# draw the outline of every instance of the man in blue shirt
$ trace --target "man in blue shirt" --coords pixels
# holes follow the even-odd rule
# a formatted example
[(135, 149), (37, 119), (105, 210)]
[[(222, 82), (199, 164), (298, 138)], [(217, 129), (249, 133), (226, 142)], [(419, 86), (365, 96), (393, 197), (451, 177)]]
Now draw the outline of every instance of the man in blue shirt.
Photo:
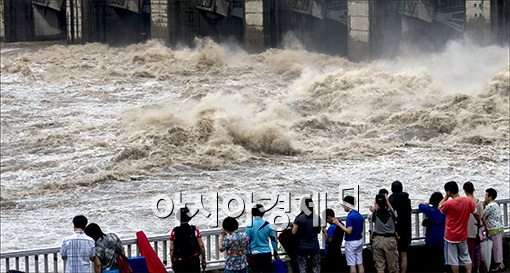
[(354, 210), (354, 196), (345, 196), (342, 205), (345, 211), (349, 213), (346, 219), (346, 225), (342, 225), (336, 218), (332, 221), (345, 232), (345, 254), (348, 265), (350, 269), (350, 273), (356, 273), (356, 265), (359, 273), (363, 273), (364, 271), (363, 260), (362, 256), (363, 244), (363, 237), (362, 235), (364, 227), (364, 218), (358, 211)]
[(332, 223), (335, 219), (335, 212), (331, 209), (326, 209), (325, 216), (327, 223), (330, 224), (328, 229), (323, 228), (323, 232), (327, 237), (324, 250), (326, 265), (326, 272), (340, 272), (341, 266), (339, 257), (341, 256), (341, 247), (344, 235), (344, 231), (337, 225)]
[(279, 259), (278, 252), (278, 248), (276, 238), (276, 232), (269, 223), (262, 218), (265, 212), (264, 207), (260, 204), (256, 204), (252, 209), (252, 216), (254, 217), (252, 225), (246, 228), (246, 233), (249, 239), (248, 260), (249, 265), (251, 268), (251, 272), (272, 272), (271, 246), (275, 260)]

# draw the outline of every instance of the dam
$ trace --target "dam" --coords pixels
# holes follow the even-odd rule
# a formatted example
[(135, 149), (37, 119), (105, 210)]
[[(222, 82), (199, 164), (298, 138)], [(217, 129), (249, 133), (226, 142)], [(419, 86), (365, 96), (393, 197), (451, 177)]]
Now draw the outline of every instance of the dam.
[(508, 44), (509, 31), (510, 3), (504, 0), (484, 0), (480, 1), (448, 0), (395, 1), (391, 0), (365, 1), (339, 0), (0, 0), (0, 39), (5, 42), (48, 40), (56, 39), (74, 43), (100, 42), (112, 45), (124, 45), (157, 38), (168, 45), (191, 45), (196, 37), (210, 37), (217, 42), (234, 42), (251, 52), (259, 52), (265, 49), (282, 47), (286, 33), (293, 33), (309, 50), (348, 57), (353, 61), (395, 56), (399, 44), (408, 43), (432, 50), (436, 50), (450, 40), (466, 34), (482, 44)]

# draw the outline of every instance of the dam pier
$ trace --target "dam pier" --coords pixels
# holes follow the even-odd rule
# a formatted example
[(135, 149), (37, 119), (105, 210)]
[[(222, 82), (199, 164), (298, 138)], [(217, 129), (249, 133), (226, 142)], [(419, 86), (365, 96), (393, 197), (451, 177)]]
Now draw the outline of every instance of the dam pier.
[(482, 44), (508, 44), (510, 9), (510, 2), (503, 0), (468, 1), (464, 0), (430, 0), (408, 1), (383, 0), (371, 1), (334, 0), (0, 0), (0, 38), (4, 42), (55, 40), (66, 40), (69, 44), (95, 42), (119, 45), (140, 42), (150, 39), (158, 39), (169, 45), (191, 45), (196, 37), (210, 37), (218, 42), (235, 42), (251, 52), (257, 52), (268, 48), (283, 47), (287, 33), (293, 33), (308, 50), (343, 56), (355, 61), (395, 55), (401, 43), (407, 43), (428, 49), (435, 50), (451, 39), (465, 35)]

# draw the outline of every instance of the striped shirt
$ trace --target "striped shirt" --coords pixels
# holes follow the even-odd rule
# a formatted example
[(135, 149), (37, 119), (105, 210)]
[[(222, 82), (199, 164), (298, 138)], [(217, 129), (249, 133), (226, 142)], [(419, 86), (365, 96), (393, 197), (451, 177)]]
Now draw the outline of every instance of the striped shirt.
[(79, 231), (64, 239), (61, 248), (60, 252), (63, 257), (67, 257), (65, 267), (65, 273), (86, 273), (91, 272), (91, 262), (90, 258), (93, 258), (95, 255), (95, 243), (93, 239), (88, 236), (82, 231)]

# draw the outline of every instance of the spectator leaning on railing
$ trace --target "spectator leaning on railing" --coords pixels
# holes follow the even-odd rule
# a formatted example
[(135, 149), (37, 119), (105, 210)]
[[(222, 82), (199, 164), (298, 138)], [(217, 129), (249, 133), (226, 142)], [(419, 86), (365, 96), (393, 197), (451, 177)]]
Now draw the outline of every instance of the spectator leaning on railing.
[(419, 209), (426, 217), (422, 224), (426, 227), (425, 239), (427, 255), (429, 258), (430, 264), (429, 264), (431, 272), (446, 272), (444, 262), (444, 244), (445, 222), (445, 215), (441, 213), (438, 208), (439, 202), (443, 199), (443, 195), (439, 192), (434, 192), (428, 200), (430, 201), (419, 204)]
[(495, 263), (494, 272), (501, 272), (505, 270), (505, 267), (503, 263), (503, 258), (502, 239), (504, 228), (501, 211), (499, 205), (494, 201), (497, 196), (497, 192), (494, 188), (490, 188), (486, 190), (484, 205), (485, 203), (485, 207), (483, 217), (488, 229), (488, 233), (493, 242), (493, 248), (492, 250)]

